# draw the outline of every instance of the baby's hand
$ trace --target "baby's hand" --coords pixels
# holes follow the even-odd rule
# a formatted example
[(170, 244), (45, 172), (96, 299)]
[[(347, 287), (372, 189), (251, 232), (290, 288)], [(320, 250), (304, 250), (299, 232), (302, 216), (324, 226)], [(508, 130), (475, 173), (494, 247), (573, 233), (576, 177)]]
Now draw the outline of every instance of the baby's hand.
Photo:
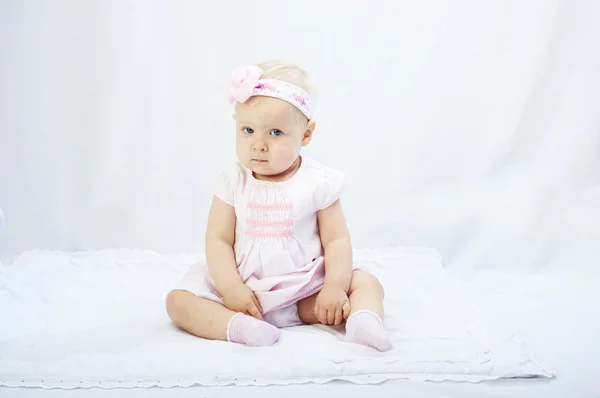
[(223, 297), (225, 307), (235, 312), (240, 312), (254, 317), (260, 320), (263, 320), (262, 313), (263, 310), (254, 292), (244, 284), (239, 284), (227, 290)]
[(338, 287), (332, 287), (324, 286), (320, 293), (318, 295), (315, 304), (314, 313), (318, 320), (323, 324), (338, 326), (347, 318), (350, 312), (349, 298), (344, 290)]

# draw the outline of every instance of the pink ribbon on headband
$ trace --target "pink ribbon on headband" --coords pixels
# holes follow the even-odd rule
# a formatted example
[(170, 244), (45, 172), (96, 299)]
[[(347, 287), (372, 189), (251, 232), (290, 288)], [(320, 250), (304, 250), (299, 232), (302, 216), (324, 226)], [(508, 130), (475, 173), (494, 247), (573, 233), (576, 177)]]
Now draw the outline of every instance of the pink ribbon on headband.
[(266, 96), (278, 98), (284, 100), (298, 108), (310, 121), (312, 117), (312, 108), (309, 94), (301, 88), (292, 84), (283, 81), (272, 79), (260, 79), (264, 71), (260, 68), (253, 65), (236, 67), (232, 73), (232, 77), (229, 83), (228, 91), (230, 103), (238, 102), (243, 103), (253, 96)]
[(253, 65), (246, 66), (241, 66), (234, 69), (228, 90), (230, 103), (238, 102), (243, 103), (251, 97), (255, 87), (260, 79), (260, 78), (264, 72), (261, 68)]

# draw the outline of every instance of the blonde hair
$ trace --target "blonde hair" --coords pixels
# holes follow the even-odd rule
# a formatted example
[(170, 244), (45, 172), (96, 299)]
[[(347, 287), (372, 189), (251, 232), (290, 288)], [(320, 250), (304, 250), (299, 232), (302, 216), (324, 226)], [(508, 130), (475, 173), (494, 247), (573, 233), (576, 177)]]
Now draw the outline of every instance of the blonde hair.
[(283, 59), (273, 59), (264, 61), (256, 65), (264, 71), (262, 78), (269, 79), (275, 79), (287, 82), (295, 85), (305, 90), (312, 98), (314, 102), (317, 97), (317, 91), (313, 82), (307, 72), (294, 63)]

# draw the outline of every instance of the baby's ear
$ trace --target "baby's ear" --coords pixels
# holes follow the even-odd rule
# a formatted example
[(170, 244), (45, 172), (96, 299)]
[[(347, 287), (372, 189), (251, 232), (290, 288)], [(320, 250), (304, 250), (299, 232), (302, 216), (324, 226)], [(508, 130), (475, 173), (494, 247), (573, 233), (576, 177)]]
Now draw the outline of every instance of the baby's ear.
[(234, 112), (232, 115), (233, 120), (236, 120), (237, 122), (237, 116)]
[(316, 127), (316, 121), (312, 120), (308, 122), (302, 141), (302, 146), (307, 146), (310, 142), (312, 138), (314, 131)]

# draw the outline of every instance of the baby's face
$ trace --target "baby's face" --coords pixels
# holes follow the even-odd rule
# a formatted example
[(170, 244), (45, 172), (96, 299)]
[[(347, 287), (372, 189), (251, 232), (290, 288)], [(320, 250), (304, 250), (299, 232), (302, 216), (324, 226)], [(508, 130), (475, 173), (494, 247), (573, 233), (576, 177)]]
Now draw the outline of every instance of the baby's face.
[(236, 121), (236, 146), (237, 156), (241, 164), (253, 171), (258, 177), (262, 176), (269, 177), (284, 173), (293, 166), (299, 155), (302, 146), (307, 145), (311, 137), (314, 123), (308, 123), (306, 118), (292, 105), (280, 99), (268, 97), (256, 97), (238, 105), (234, 117)]

